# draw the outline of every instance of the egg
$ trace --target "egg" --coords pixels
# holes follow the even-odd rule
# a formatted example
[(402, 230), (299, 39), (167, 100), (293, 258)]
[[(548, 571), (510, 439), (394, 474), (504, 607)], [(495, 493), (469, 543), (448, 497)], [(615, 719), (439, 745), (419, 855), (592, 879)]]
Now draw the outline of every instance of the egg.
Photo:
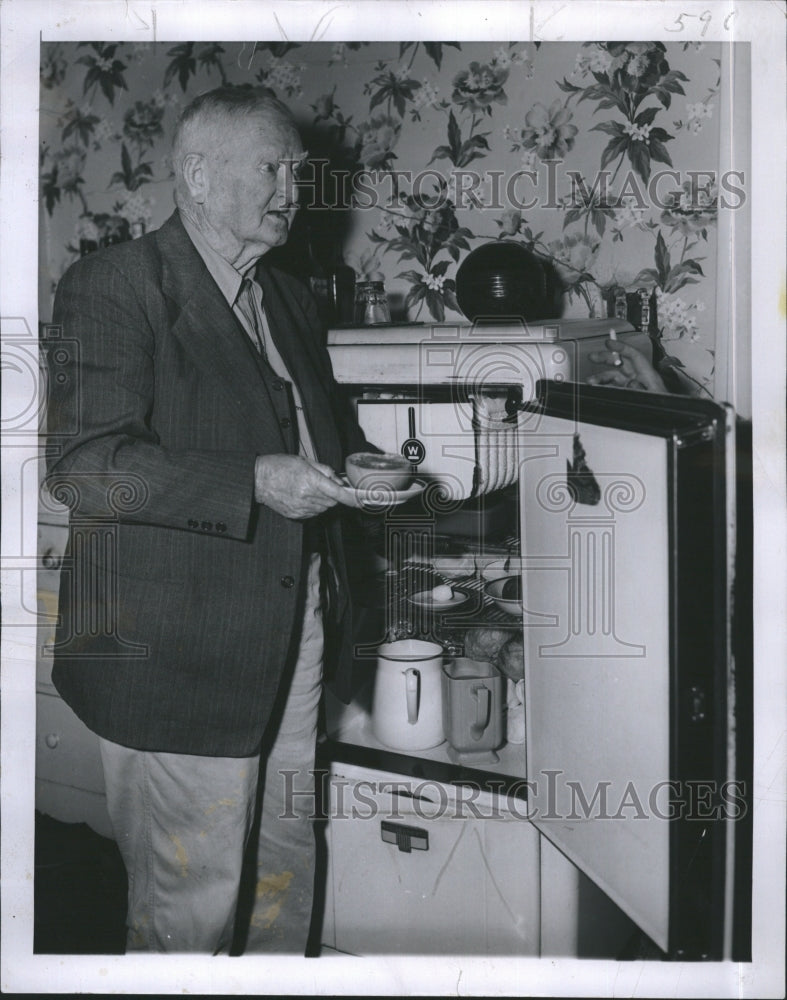
[(453, 597), (453, 591), (451, 587), (447, 585), (439, 585), (432, 590), (432, 598), (435, 602), (444, 603), (451, 601)]

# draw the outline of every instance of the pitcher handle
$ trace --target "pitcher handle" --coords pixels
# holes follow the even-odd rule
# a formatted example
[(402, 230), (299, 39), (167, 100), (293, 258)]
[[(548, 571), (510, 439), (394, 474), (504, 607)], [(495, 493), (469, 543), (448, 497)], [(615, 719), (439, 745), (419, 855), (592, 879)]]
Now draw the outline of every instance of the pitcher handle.
[(409, 668), (404, 672), (406, 683), (406, 698), (408, 723), (412, 725), (418, 722), (419, 692), (420, 671), (414, 668)]
[(478, 741), (489, 724), (491, 712), (491, 692), (485, 685), (479, 684), (473, 686), (472, 690), (476, 700), (476, 718), (475, 722), (471, 727), (472, 738)]

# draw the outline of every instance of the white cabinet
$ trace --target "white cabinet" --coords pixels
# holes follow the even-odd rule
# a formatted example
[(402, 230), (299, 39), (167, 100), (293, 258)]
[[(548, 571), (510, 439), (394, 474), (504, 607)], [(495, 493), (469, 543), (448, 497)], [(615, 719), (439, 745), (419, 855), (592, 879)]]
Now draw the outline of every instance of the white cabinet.
[(102, 767), (97, 739), (81, 722), (59, 697), (39, 691), (36, 698), (37, 723), (36, 728), (36, 809), (63, 822), (87, 822), (96, 832), (108, 838), (113, 836), (106, 808)]
[(60, 570), (67, 539), (68, 529), (66, 521), (42, 521), (38, 523), (37, 544), (38, 562), (36, 580), (37, 611), (39, 616), (36, 640), (36, 690), (55, 694), (51, 680), (52, 653), (58, 609), (58, 594)]
[(86, 822), (102, 836), (113, 837), (106, 808), (103, 775), (97, 738), (59, 697), (51, 681), (52, 651), (58, 604), (59, 575), (68, 533), (66, 516), (50, 512), (41, 518), (38, 527), (37, 605), (39, 618), (36, 640), (36, 762), (35, 803), (38, 811), (64, 822)]

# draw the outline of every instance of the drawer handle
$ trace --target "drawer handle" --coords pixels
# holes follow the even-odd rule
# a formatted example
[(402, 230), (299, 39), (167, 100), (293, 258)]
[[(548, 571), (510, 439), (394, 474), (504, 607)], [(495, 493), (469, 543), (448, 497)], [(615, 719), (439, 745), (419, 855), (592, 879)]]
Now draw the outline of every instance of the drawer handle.
[(59, 734), (55, 733), (51, 733), (46, 735), (45, 740), (47, 747), (51, 749), (55, 749), (59, 745), (60, 739)]
[(407, 826), (406, 824), (396, 823), (389, 821), (381, 821), (381, 837), (383, 842), (396, 845), (400, 852), (409, 853), (413, 850), (428, 851), (428, 832), (421, 828)]
[(42, 556), (42, 563), (45, 568), (52, 570), (57, 569), (60, 567), (62, 560), (60, 555), (55, 548), (50, 547)]

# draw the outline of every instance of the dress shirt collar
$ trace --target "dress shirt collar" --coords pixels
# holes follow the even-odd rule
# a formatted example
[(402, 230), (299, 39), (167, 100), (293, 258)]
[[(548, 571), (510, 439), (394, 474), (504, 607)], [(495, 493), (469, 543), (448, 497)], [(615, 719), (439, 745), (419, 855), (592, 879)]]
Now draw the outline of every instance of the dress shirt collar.
[(250, 267), (243, 276), (233, 265), (214, 250), (207, 242), (204, 237), (193, 223), (181, 213), (181, 220), (189, 237), (202, 258), (209, 272), (230, 306), (234, 306), (244, 276), (250, 279), (254, 280), (254, 266)]

